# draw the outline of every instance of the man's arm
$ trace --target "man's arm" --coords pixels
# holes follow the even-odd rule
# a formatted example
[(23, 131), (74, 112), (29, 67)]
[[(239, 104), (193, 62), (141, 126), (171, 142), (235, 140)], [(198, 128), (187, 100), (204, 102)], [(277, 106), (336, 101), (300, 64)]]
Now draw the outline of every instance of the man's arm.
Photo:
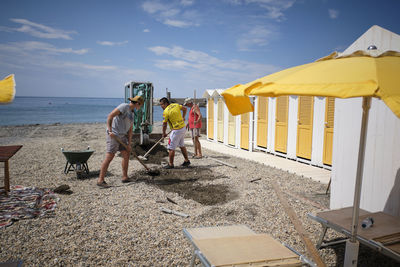
[(167, 124), (167, 122), (163, 122), (162, 129), (163, 137), (166, 137), (167, 136), (166, 131), (168, 122)]
[[(132, 137), (133, 127), (133, 123), (132, 123), (128, 132), (128, 148), (129, 150), (131, 149)], [(130, 151), (128, 151), (129, 152), (130, 154)]]
[(198, 115), (198, 118), (195, 122), (196, 124), (200, 122), (202, 119), (202, 115), (201, 113), (198, 105), (195, 105), (194, 112), (194, 113)]
[(182, 113), (183, 119), (184, 121), (185, 119), (185, 117), (187, 112), (187, 108), (185, 106), (181, 106), (181, 108), (183, 115)]
[(119, 109), (117, 108), (116, 108), (111, 112), (110, 112), (107, 118), (107, 125), (108, 133), (109, 135), (113, 134), (112, 131), (112, 124), (113, 118), (117, 116), (121, 113)]

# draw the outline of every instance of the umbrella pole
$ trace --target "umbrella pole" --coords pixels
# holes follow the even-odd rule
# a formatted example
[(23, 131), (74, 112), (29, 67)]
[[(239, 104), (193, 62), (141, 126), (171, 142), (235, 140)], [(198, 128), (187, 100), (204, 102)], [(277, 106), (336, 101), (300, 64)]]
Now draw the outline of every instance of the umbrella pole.
[(354, 198), (353, 205), (353, 210), (351, 230), (351, 236), (350, 240), (346, 244), (346, 249), (344, 266), (357, 266), (358, 254), (358, 243), (356, 239), (357, 233), (360, 202), (363, 173), (364, 166), (365, 150), (366, 136), (368, 125), (369, 110), (371, 105), (371, 97), (363, 97), (363, 101), (362, 108), (363, 108), (362, 121), (360, 133), (360, 138), (358, 160), (357, 169)]

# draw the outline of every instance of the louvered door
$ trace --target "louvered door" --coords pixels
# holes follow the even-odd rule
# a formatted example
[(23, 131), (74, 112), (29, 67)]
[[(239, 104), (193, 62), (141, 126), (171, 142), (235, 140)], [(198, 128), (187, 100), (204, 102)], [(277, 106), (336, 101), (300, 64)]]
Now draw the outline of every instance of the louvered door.
[(298, 113), (298, 117), (296, 151), (296, 156), (307, 159), (311, 159), (312, 147), (313, 118), (313, 97), (309, 96), (299, 96)]
[(332, 150), (333, 144), (334, 122), (334, 118), (335, 102), (335, 98), (331, 97), (327, 97), (326, 100), (325, 122), (324, 135), (324, 142), (323, 163), (328, 165), (332, 165)]
[(268, 121), (268, 98), (266, 97), (259, 96), (258, 99), (257, 121), (257, 146), (258, 146), (266, 148), (267, 146), (267, 141)]
[(276, 113), (275, 136), (275, 150), (279, 152), (286, 153), (287, 151), (287, 147), (288, 125), (288, 112), (289, 96), (281, 96), (276, 98)]

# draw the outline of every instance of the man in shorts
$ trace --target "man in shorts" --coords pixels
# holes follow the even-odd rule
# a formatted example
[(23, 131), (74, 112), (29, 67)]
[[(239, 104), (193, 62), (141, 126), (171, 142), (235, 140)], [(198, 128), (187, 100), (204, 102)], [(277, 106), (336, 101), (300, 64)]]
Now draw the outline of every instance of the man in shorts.
[[(135, 114), (135, 110), (140, 109), (144, 102), (143, 96), (136, 96), (129, 99), (131, 103), (122, 103), (109, 114), (107, 118), (107, 127), (106, 134), (107, 132), (106, 142), (107, 146), (106, 151), (106, 156), (101, 166), (99, 177), (97, 181), (97, 186), (102, 187), (108, 187), (108, 184), (104, 180), (107, 170), (117, 151), (120, 151), (122, 155), (122, 183), (130, 182), (127, 174), (131, 149), (132, 135), (132, 128)], [(115, 139), (114, 137), (118, 137), (121, 141), (127, 145), (128, 150)]]
[(183, 104), (185, 106), (189, 107), (190, 109), (189, 111), (188, 122), (186, 126), (187, 129), (190, 130), (194, 146), (194, 153), (193, 158), (199, 159), (202, 158), (201, 144), (199, 140), (201, 127), (202, 127), (202, 116), (200, 111), (199, 106), (193, 103), (194, 102), (192, 98), (186, 98)]
[(186, 148), (184, 145), (184, 137), (186, 132), (184, 119), (187, 111), (186, 107), (183, 106), (176, 103), (169, 103), (169, 99), (164, 97), (160, 99), (159, 103), (163, 110), (163, 127), (162, 129), (163, 133), (163, 137), (167, 137), (166, 131), (168, 123), (171, 131), (167, 148), (168, 148), (169, 152), (169, 164), (163, 168), (170, 169), (174, 168), (174, 162), (175, 150), (178, 146), (180, 148), (185, 159), (181, 166), (189, 166), (190, 164)]

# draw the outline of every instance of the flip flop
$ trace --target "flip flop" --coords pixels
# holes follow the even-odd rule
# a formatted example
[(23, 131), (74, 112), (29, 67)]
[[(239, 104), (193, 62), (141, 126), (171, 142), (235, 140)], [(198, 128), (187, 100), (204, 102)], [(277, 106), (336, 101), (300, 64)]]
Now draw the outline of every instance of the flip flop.
[(104, 181), (101, 183), (97, 183), (97, 186), (103, 188), (109, 188), (110, 186)]

